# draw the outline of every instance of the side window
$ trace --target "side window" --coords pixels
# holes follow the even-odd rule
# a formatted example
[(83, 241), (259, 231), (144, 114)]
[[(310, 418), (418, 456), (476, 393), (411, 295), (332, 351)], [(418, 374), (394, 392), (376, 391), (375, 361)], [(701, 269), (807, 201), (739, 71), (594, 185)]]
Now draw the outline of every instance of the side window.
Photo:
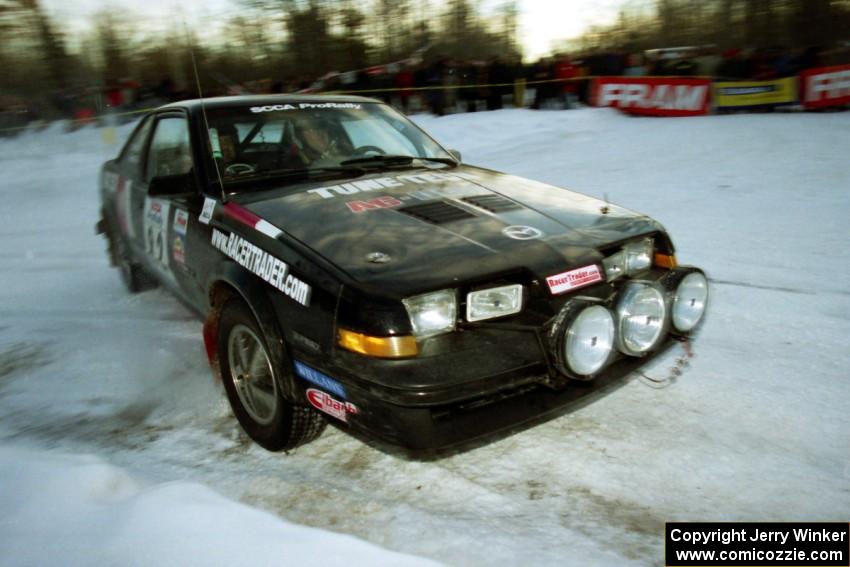
[(121, 164), (129, 171), (134, 173), (138, 172), (142, 161), (145, 146), (153, 121), (152, 117), (147, 117), (145, 121), (134, 133), (131, 139), (127, 142), (122, 151), (120, 159)]
[(145, 180), (150, 181), (153, 177), (175, 175), (188, 173), (192, 167), (192, 158), (188, 125), (187, 120), (182, 117), (166, 117), (158, 121), (148, 151)]

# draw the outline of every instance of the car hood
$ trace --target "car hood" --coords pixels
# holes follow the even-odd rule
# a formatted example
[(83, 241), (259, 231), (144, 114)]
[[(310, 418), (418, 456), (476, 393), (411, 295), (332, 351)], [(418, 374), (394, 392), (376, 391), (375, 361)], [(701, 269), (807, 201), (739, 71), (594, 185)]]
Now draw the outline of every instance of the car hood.
[(420, 169), (383, 172), (347, 180), (316, 183), (240, 195), (237, 202), (337, 266), (362, 285), (379, 287), (386, 293), (404, 295), (466, 283), (489, 280), (507, 272), (525, 271), (540, 278), (601, 260), (600, 247), (634, 236), (664, 229), (649, 217), (581, 194), (514, 176), (466, 165), (450, 169)]

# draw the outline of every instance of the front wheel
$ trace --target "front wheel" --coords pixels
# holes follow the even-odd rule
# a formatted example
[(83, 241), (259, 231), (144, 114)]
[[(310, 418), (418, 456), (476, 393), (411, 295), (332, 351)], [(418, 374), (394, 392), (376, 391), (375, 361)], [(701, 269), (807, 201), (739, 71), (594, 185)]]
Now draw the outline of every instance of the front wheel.
[[(269, 355), (268, 343), (249, 307), (241, 299), (231, 298), (222, 308), (219, 325), (218, 344), (222, 377), (229, 402), (241, 426), (252, 439), (267, 450), (274, 451), (287, 450), (306, 443), (318, 437), (327, 425), (325, 419), (312, 409), (295, 405), (282, 396), (278, 372)], [(289, 364), (289, 360), (284, 356), (284, 364)]]

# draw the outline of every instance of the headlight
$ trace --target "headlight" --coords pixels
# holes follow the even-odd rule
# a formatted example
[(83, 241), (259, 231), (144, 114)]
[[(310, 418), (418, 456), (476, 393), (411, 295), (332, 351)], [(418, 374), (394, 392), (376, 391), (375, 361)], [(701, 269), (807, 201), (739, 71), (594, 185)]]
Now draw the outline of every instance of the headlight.
[(603, 259), (603, 265), (606, 275), (606, 280), (610, 282), (619, 277), (625, 273), (625, 252), (621, 250), (621, 251), (614, 254)]
[(645, 283), (634, 282), (629, 283), (621, 296), (617, 306), (617, 313), (619, 332), (619, 347), (625, 354), (634, 355), (642, 355), (656, 346), (662, 336), (666, 326), (666, 306), (663, 293), (657, 288)]
[(654, 242), (652, 238), (646, 238), (641, 240), (627, 243), (624, 248), (625, 256), (625, 267), (626, 273), (630, 275), (642, 270), (649, 268), (652, 264), (654, 248)]
[(694, 328), (700, 321), (705, 311), (708, 294), (708, 285), (706, 277), (701, 272), (691, 272), (683, 278), (676, 289), (672, 307), (672, 322), (677, 331), (686, 332)]
[(571, 372), (584, 377), (589, 377), (603, 368), (610, 359), (614, 344), (615, 332), (614, 318), (610, 311), (604, 307), (597, 305), (592, 305), (581, 310), (565, 330), (563, 347), (566, 365)]
[(466, 319), (471, 322), (485, 320), (517, 313), (522, 310), (523, 292), (523, 285), (518, 284), (475, 291), (468, 294), (467, 298)]
[(442, 290), (437, 292), (424, 294), (404, 299), (403, 302), (408, 313), (415, 335), (419, 338), (423, 338), (446, 332), (454, 331), (455, 327), (457, 314), (457, 304), (455, 290)]
[(643, 239), (625, 244), (622, 250), (603, 259), (603, 264), (606, 274), (606, 280), (611, 281), (625, 274), (632, 275), (648, 268), (652, 265), (654, 253), (654, 238), (645, 238)]

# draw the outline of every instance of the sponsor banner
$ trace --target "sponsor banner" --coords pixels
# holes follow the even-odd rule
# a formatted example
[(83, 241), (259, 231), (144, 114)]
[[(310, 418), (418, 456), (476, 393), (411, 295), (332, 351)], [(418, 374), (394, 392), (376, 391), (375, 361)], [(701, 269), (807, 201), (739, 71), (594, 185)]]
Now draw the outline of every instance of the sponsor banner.
[(805, 70), (800, 74), (801, 86), (801, 101), (805, 108), (820, 108), (850, 104), (850, 65), (842, 65), (838, 66), (826, 67)]
[(341, 383), (327, 375), (297, 360), (293, 360), (295, 373), (303, 379), (343, 399), (347, 398), (344, 388)]
[(590, 265), (547, 277), (546, 281), (551, 293), (557, 295), (583, 287), (597, 282), (602, 281), (603, 277), (597, 265)]
[(679, 522), (665, 524), (665, 566), (670, 567), (726, 566), (733, 567), (751, 566), (756, 567), (785, 565), (794, 566), (814, 566), (821, 567), (850, 565), (850, 526), (845, 522), (698, 522), (690, 523)]
[(715, 107), (719, 109), (753, 107), (766, 105), (770, 106), (795, 103), (797, 99), (797, 77), (790, 77), (766, 81), (754, 81), (716, 82), (713, 87)]
[(611, 106), (632, 114), (659, 116), (690, 116), (705, 115), (709, 113), (710, 91), (710, 79), (692, 78), (643, 77), (598, 77), (593, 80), (591, 100), (594, 106)]
[(261, 278), (303, 306), (309, 306), (311, 294), (311, 287), (307, 284), (289, 273), (289, 267), (286, 263), (251, 243), (234, 233), (226, 234), (214, 228), (212, 231), (211, 242), (213, 246), (245, 268)]
[(316, 389), (311, 388), (307, 390), (307, 398), (310, 404), (320, 411), (321, 411), (346, 423), (348, 414), (357, 414), (359, 410), (354, 404), (337, 400), (327, 393)]

